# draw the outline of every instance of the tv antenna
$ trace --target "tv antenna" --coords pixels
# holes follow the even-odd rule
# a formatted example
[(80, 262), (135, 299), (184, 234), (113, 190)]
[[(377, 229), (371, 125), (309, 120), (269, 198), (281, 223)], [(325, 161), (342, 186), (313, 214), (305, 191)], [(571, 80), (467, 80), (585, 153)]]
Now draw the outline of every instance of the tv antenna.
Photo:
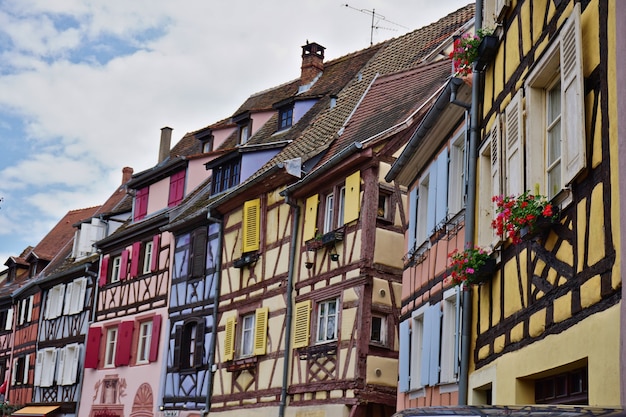
[[(393, 25), (409, 30), (409, 28), (400, 24), (387, 20), (386, 17), (375, 12), (375, 9), (370, 10), (366, 9), (360, 9), (353, 7), (348, 4), (341, 4), (350, 9), (366, 14), (371, 15), (370, 40), (370, 46), (373, 45), (373, 35), (374, 29), (382, 29), (386, 30), (397, 31), (397, 29), (387, 27), (379, 26), (381, 20)], [(376, 23), (374, 19), (378, 19)]]

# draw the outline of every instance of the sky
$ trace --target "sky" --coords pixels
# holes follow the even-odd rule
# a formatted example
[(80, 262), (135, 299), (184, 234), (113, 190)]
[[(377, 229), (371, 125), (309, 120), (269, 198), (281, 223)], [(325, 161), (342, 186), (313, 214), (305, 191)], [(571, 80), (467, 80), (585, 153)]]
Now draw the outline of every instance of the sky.
[(173, 128), (172, 146), (186, 134), (228, 117), (252, 94), (300, 77), (301, 48), (308, 40), (325, 46), (325, 61), (336, 58), (427, 25), (472, 1), (468, 0), (236, 0), (222, 1), (212, 0), (0, 0), (0, 265), (29, 246), (35, 246), (68, 211), (102, 204), (122, 182), (122, 167), (129, 166), (137, 173), (157, 164), (160, 130), (164, 125)]

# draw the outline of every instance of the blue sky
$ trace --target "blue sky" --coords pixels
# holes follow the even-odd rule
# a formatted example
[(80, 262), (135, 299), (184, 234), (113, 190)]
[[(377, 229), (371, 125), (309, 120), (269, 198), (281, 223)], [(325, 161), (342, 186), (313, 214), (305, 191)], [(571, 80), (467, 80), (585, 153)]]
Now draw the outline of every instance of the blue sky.
[(67, 211), (101, 204), (121, 184), (123, 166), (131, 166), (137, 173), (156, 164), (161, 126), (173, 127), (173, 143), (185, 134), (229, 116), (251, 94), (296, 78), (300, 74), (301, 47), (307, 40), (325, 45), (327, 61), (370, 45), (371, 11), (375, 12), (373, 43), (397, 36), (428, 24), (471, 2), (466, 0), (363, 0), (346, 2), (329, 0), (233, 0), (226, 2), (199, 0), (168, 1), (164, 0), (0, 0), (0, 199), (0, 260), (2, 264), (12, 255), (18, 255), (29, 245), (35, 246)]

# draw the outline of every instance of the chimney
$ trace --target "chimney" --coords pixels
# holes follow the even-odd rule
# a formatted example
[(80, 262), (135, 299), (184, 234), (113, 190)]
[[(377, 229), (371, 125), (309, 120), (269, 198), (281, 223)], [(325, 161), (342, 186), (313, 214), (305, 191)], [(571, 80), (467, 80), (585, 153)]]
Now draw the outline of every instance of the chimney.
[(323, 60), (324, 58), (324, 47), (316, 43), (310, 43), (307, 41), (306, 45), (302, 46), (302, 55), (301, 78), (301, 85), (306, 85), (315, 80), (319, 73), (323, 72), (324, 68)]
[(122, 180), (122, 185), (126, 184), (131, 178), (134, 171), (132, 167), (124, 167), (122, 170), (122, 175), (123, 173)]
[(169, 157), (172, 131), (173, 129), (169, 127), (163, 127), (161, 130), (160, 145), (159, 152), (158, 163), (162, 162)]

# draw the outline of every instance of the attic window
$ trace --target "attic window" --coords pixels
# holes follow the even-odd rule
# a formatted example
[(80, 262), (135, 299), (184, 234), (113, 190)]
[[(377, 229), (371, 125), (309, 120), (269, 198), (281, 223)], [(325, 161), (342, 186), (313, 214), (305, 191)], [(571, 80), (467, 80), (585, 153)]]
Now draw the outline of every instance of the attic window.
[(202, 153), (204, 153), (211, 152), (213, 149), (213, 136), (209, 136), (211, 137), (204, 138), (201, 143), (202, 147)]
[(239, 138), (239, 142), (241, 145), (245, 144), (248, 140), (250, 136), (250, 125), (251, 124), (248, 123), (240, 125)]
[(280, 109), (279, 112), (279, 122), (278, 131), (287, 129), (291, 127), (293, 122), (293, 106), (288, 106)]

